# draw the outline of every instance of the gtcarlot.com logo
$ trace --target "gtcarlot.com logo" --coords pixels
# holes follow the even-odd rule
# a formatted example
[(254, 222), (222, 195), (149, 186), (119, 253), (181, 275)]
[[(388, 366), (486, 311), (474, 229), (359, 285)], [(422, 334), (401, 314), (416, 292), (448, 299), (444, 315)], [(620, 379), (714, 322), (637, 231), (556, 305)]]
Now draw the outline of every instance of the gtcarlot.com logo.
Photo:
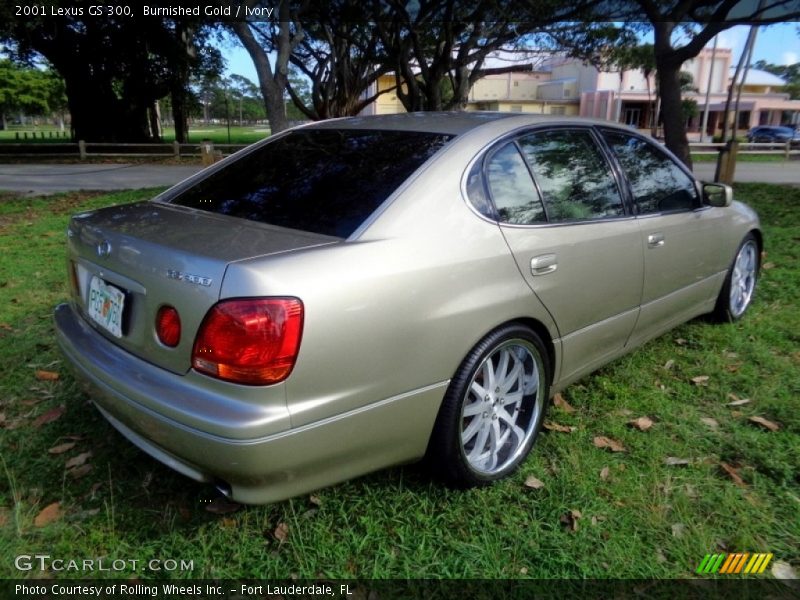
[(15, 557), (14, 564), (18, 571), (29, 571), (34, 570), (60, 572), (126, 572), (149, 571), (161, 571), (174, 572), (193, 571), (193, 560), (175, 559), (151, 559), (147, 560), (98, 558), (80, 559), (54, 558), (50, 555), (42, 554), (27, 555), (23, 554)]

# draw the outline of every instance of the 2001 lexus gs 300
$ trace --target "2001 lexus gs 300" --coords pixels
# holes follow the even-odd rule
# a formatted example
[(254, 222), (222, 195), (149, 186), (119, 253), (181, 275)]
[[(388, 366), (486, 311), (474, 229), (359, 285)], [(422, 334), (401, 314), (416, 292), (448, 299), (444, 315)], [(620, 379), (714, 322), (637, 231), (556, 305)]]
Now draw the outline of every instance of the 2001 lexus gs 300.
[(58, 340), (104, 416), (136, 446), (189, 477), (214, 483), (241, 502), (256, 503), (277, 500), (426, 455), (446, 480), (459, 485), (482, 485), (511, 473), (526, 457), (538, 434), (549, 395), (580, 377), (683, 321), (708, 312), (723, 320), (739, 319), (752, 302), (763, 239), (755, 212), (731, 199), (730, 187), (698, 183), (672, 155), (634, 131), (604, 122), (492, 113), (445, 113), (400, 115), (333, 120), (291, 130), (253, 146), (148, 201), (73, 216), (68, 231), (68, 265), (72, 299), (55, 310)]

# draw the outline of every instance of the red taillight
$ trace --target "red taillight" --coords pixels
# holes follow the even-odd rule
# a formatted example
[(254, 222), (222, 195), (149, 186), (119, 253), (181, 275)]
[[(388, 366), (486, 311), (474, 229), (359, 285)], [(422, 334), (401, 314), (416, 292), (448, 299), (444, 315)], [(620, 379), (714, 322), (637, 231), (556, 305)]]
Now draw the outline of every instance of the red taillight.
[(181, 324), (178, 312), (173, 306), (161, 306), (157, 312), (156, 319), (156, 333), (159, 340), (162, 344), (171, 347), (177, 346), (180, 340), (181, 334)]
[(218, 378), (243, 384), (262, 385), (277, 383), (288, 377), (296, 361), (302, 332), (303, 316), (303, 306), (300, 300), (295, 298), (263, 298), (259, 299), (242, 299), (222, 301), (213, 307), (205, 317), (195, 342), (192, 357), (192, 365), (198, 371)]

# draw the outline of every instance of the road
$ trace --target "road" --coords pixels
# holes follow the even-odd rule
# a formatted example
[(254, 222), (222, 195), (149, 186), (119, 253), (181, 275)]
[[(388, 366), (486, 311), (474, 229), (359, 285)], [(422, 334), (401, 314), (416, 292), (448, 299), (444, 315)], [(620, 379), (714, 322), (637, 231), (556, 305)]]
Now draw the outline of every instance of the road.
[[(0, 164), (0, 190), (31, 194), (47, 194), (75, 190), (113, 190), (163, 186), (168, 186), (183, 180), (201, 169), (200, 165), (99, 164)], [(738, 163), (736, 170), (736, 181), (755, 182), (800, 185), (800, 161), (775, 163)], [(696, 163), (695, 172), (699, 179), (710, 182), (713, 178), (715, 163)]]
[(147, 187), (170, 186), (188, 177), (201, 169), (201, 165), (154, 165), (137, 163), (139, 164), (0, 164), (0, 190), (40, 195), (75, 190), (110, 190), (133, 189)]
[[(734, 179), (738, 182), (752, 182), (800, 185), (800, 161), (788, 161), (786, 162), (765, 163), (749, 162), (737, 162)], [(712, 162), (704, 162), (694, 164), (694, 171), (697, 178), (703, 181), (712, 181), (715, 173), (716, 163)]]

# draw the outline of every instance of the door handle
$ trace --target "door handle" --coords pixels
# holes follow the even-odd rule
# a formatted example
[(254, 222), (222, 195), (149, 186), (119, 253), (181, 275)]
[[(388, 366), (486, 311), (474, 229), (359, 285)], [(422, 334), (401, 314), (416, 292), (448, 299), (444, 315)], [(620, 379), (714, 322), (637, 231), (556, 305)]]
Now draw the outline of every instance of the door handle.
[(544, 254), (531, 259), (530, 266), (532, 275), (537, 276), (554, 272), (557, 268), (557, 258), (556, 254)]
[(665, 239), (663, 233), (658, 232), (654, 233), (648, 235), (647, 243), (649, 248), (654, 248), (663, 246), (665, 243)]

